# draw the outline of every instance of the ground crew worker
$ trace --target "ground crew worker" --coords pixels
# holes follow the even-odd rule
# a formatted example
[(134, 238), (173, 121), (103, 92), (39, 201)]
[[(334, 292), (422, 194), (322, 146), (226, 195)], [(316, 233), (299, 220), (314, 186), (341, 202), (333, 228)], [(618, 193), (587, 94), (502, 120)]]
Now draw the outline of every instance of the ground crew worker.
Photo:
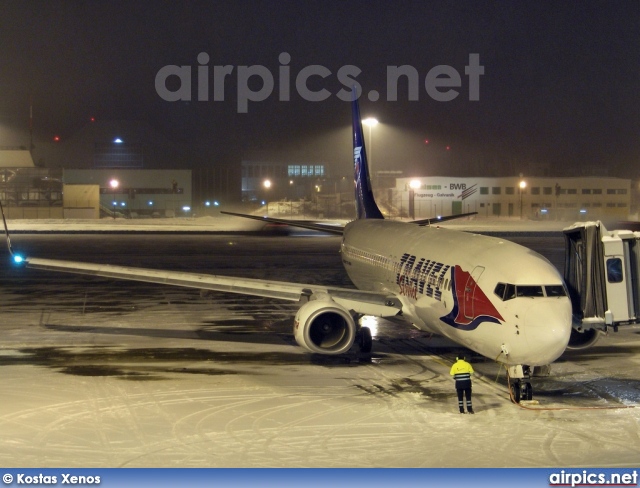
[(457, 393), (459, 410), (461, 414), (465, 414), (463, 399), (463, 395), (466, 396), (466, 401), (467, 413), (474, 414), (471, 397), (472, 387), (471, 376), (474, 372), (472, 366), (466, 361), (464, 356), (458, 356), (450, 371), (450, 375), (454, 377), (455, 381), (455, 386)]

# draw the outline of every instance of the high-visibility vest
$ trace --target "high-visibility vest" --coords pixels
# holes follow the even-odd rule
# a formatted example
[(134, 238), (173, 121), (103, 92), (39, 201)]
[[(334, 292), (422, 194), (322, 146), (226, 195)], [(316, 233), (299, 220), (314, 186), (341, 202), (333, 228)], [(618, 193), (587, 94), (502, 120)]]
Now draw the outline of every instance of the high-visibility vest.
[(474, 372), (472, 366), (467, 362), (459, 358), (453, 365), (450, 371), (450, 375), (453, 376), (456, 382), (456, 389), (466, 389), (471, 387), (471, 376)]

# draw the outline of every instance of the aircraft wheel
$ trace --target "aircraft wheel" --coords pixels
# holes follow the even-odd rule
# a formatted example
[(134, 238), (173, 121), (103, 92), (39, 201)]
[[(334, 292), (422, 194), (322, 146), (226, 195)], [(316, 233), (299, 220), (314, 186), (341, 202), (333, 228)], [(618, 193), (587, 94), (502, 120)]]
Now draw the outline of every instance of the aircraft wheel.
[(533, 394), (532, 387), (530, 383), (528, 381), (524, 386), (524, 390), (523, 395), (524, 393), (524, 398), (522, 399), (528, 400), (532, 400)]
[(521, 390), (520, 381), (516, 381), (510, 386), (512, 399), (515, 403), (520, 403), (521, 395)]
[(368, 353), (372, 352), (372, 337), (370, 329), (367, 327), (362, 327), (360, 333), (360, 344), (361, 352)]

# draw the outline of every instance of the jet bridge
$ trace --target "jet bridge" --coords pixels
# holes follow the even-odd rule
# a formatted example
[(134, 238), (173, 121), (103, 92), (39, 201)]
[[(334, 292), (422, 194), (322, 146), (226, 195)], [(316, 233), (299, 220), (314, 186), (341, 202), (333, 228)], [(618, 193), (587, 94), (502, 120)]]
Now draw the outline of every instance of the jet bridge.
[(572, 303), (574, 320), (574, 327), (569, 347), (578, 348), (588, 347), (594, 343), (598, 336), (598, 331), (606, 332), (610, 326), (616, 331), (620, 325), (640, 323), (640, 233), (627, 230), (608, 231), (602, 223), (598, 221), (594, 222), (577, 223), (563, 230), (565, 238), (565, 262), (564, 277)]

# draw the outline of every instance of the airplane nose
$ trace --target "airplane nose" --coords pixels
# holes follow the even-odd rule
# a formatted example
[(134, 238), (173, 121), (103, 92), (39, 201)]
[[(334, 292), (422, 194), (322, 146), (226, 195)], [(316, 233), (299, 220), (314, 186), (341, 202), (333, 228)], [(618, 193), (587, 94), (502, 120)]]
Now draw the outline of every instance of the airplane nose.
[(531, 361), (524, 364), (534, 365), (546, 365), (552, 363), (565, 351), (570, 337), (572, 325), (572, 311), (569, 299), (543, 299), (538, 303), (534, 304), (527, 310), (525, 318), (525, 336), (530, 354)]

